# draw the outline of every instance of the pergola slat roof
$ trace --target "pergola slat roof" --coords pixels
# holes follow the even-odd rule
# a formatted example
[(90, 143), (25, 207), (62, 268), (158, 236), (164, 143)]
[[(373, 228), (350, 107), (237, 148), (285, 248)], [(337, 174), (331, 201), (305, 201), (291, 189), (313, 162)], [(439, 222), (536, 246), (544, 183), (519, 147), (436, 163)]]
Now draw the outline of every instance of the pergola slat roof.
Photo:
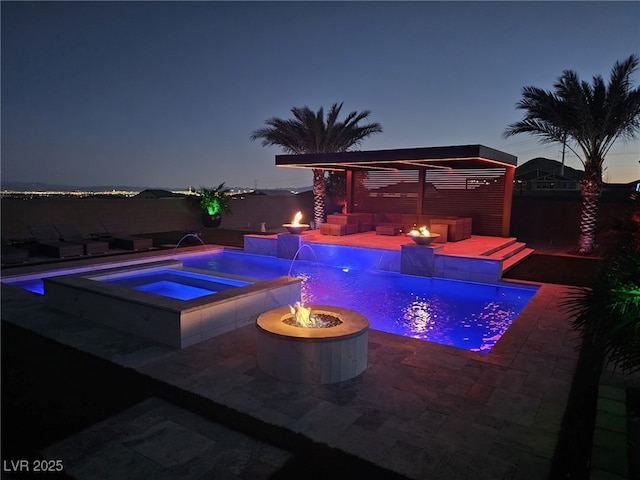
[(462, 145), (460, 146), (448, 146), (400, 149), (361, 151), (354, 151), (335, 153), (303, 154), (291, 155), (276, 155), (276, 166), (333, 170), (400, 170), (426, 168), (462, 169), (479, 168), (500, 165), (507, 167), (515, 167), (517, 163), (517, 157), (482, 145)]

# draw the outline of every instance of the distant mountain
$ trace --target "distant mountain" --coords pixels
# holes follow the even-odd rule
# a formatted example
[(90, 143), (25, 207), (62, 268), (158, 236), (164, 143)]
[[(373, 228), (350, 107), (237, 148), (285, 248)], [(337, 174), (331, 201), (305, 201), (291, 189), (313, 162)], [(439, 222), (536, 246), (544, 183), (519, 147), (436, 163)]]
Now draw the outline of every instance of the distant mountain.
[(582, 170), (575, 169), (567, 165), (563, 167), (561, 162), (555, 160), (542, 157), (537, 157), (524, 163), (516, 168), (515, 176), (521, 176), (531, 172), (538, 172), (539, 177), (540, 176), (539, 172), (544, 172), (556, 175), (561, 175), (565, 177), (574, 179), (580, 181), (584, 175), (584, 171)]

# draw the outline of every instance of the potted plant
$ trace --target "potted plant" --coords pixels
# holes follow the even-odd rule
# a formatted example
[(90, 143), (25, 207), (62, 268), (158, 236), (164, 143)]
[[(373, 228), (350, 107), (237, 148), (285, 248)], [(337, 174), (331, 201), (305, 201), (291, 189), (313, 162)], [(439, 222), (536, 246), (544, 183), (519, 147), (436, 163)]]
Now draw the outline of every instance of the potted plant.
[(219, 226), (221, 222), (222, 214), (231, 214), (231, 209), (229, 203), (229, 198), (228, 189), (224, 189), (224, 182), (219, 185), (219, 186), (212, 188), (201, 187), (197, 192), (200, 197), (200, 205), (205, 213), (202, 214), (202, 219), (204, 227), (211, 227), (215, 228)]

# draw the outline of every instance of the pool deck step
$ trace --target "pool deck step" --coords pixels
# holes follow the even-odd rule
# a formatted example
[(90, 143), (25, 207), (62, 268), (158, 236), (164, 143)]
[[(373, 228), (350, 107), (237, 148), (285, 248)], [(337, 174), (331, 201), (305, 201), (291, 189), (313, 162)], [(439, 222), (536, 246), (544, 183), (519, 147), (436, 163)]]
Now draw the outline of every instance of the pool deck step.
[(520, 263), (533, 254), (534, 250), (530, 248), (523, 248), (513, 255), (510, 256), (503, 261), (502, 270), (503, 273), (511, 269)]
[(504, 245), (501, 248), (494, 250), (490, 255), (484, 255), (490, 257), (488, 258), (505, 260), (515, 255), (521, 251), (526, 248), (526, 244), (522, 242), (518, 242), (514, 240), (513, 242), (510, 242)]
[[(504, 238), (504, 241), (490, 247), (483, 251), (482, 250), (481, 256), (486, 256), (496, 258), (496, 254), (510, 247), (518, 241), (515, 237)], [(497, 258), (501, 257), (497, 254)]]
[(534, 250), (530, 248), (527, 248), (525, 243), (516, 241), (516, 238), (507, 238), (505, 241), (483, 252), (482, 255), (493, 259), (502, 260), (502, 271), (503, 273), (509, 270), (530, 256)]

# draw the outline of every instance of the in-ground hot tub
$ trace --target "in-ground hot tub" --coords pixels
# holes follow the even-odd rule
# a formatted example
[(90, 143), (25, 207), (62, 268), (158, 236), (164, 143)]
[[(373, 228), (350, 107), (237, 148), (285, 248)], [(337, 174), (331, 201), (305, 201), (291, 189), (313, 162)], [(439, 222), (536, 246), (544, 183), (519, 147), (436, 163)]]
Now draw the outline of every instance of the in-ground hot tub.
[(257, 364), (262, 371), (278, 379), (307, 384), (322, 384), (335, 383), (353, 378), (366, 370), (368, 359), (368, 339), (369, 321), (365, 316), (352, 310), (335, 306), (311, 305), (311, 312), (328, 319), (327, 326), (316, 328), (298, 326), (291, 318), (295, 316), (290, 307), (281, 307), (266, 312), (259, 316), (257, 322), (258, 333), (257, 342)]
[(180, 261), (172, 260), (48, 278), (44, 278), (45, 302), (49, 307), (178, 348), (185, 347), (254, 322), (257, 315), (271, 308), (292, 304), (300, 298), (301, 279), (282, 277), (271, 280), (262, 280), (203, 270), (185, 268)]

